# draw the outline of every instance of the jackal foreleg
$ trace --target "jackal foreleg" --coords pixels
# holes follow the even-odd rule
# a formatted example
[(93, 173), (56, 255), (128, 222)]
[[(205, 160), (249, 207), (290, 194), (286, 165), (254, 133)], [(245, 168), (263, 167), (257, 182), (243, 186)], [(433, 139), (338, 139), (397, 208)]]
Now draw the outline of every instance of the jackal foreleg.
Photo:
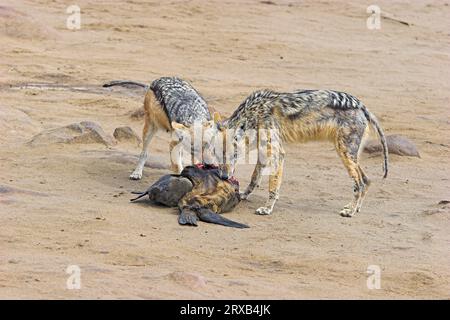
[(176, 174), (180, 174), (183, 168), (182, 158), (183, 156), (183, 150), (180, 145), (178, 141), (171, 141), (169, 145), (170, 152), (171, 166), (171, 170)]
[(276, 153), (277, 157), (275, 167), (271, 169), (275, 171), (270, 175), (269, 180), (269, 197), (264, 207), (261, 207), (256, 210), (256, 214), (263, 215), (268, 215), (272, 213), (275, 204), (279, 197), (279, 192), (282, 180), (283, 169), (284, 165), (284, 153), (283, 148)]
[(261, 163), (257, 163), (255, 167), (252, 175), (251, 180), (245, 191), (240, 196), (242, 200), (247, 199), (250, 194), (254, 191), (254, 189), (260, 185), (262, 177), (262, 171), (264, 167)]

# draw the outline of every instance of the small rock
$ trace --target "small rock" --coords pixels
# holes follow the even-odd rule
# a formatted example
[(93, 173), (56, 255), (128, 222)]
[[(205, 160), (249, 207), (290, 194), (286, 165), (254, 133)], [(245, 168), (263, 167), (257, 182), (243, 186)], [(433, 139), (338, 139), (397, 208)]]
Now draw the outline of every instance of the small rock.
[(187, 287), (191, 289), (200, 289), (206, 287), (207, 282), (206, 278), (198, 274), (183, 272), (173, 272), (169, 274), (169, 279), (170, 279), (179, 284)]
[(100, 143), (109, 146), (116, 144), (116, 142), (114, 138), (104, 132), (102, 128), (96, 123), (88, 121), (84, 121), (79, 123), (75, 123), (61, 127), (44, 131), (36, 135), (29, 141), (29, 145), (34, 146), (46, 145), (55, 143), (78, 144)]
[(135, 120), (139, 120), (143, 118), (145, 114), (144, 108), (142, 107), (140, 108), (139, 108), (134, 111), (130, 114), (130, 117)]
[(122, 126), (124, 127), (120, 127), (116, 128), (113, 134), (114, 138), (121, 142), (127, 142), (132, 143), (138, 145), (142, 142), (141, 138), (133, 131), (133, 129), (127, 126)]
[(9, 142), (24, 142), (37, 133), (41, 130), (40, 126), (37, 122), (33, 120), (24, 112), (18, 109), (8, 107), (1, 105), (0, 108), (0, 132), (2, 133), (0, 136), (0, 143)]
[[(389, 153), (404, 156), (421, 157), (414, 143), (407, 138), (403, 136), (399, 135), (390, 135), (385, 137), (386, 139)], [(367, 142), (363, 150), (368, 153), (377, 153), (382, 152), (382, 147), (379, 140), (372, 140)]]

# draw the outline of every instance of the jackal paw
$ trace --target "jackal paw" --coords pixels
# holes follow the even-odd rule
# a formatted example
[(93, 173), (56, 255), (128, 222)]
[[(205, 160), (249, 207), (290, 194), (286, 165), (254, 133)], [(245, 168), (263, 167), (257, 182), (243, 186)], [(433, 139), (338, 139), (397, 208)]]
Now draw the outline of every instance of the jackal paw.
[(249, 196), (249, 194), (248, 194), (244, 192), (245, 193), (240, 193), (239, 195), (241, 200), (247, 200)]
[(171, 171), (175, 173), (175, 174), (179, 174), (181, 173), (183, 169), (182, 166), (176, 165), (177, 164), (172, 164), (171, 167)]
[(132, 180), (140, 180), (142, 177), (142, 172), (136, 171), (135, 171), (128, 177)]
[(340, 215), (343, 217), (351, 217), (355, 214), (355, 210), (351, 207), (350, 206), (346, 206), (340, 211)]
[(265, 207), (261, 207), (257, 209), (255, 213), (259, 215), (270, 215), (272, 212), (273, 211), (269, 208)]

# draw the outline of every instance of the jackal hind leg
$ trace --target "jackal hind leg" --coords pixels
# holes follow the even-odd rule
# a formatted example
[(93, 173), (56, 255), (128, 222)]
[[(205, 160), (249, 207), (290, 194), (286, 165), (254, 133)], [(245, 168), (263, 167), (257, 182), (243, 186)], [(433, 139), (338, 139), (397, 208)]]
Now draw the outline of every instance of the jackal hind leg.
[(368, 189), (370, 185), (370, 181), (359, 164), (358, 162), (358, 168), (362, 179), (363, 185), (361, 196), (358, 204), (357, 205), (356, 212), (360, 212), (362, 205), (364, 199), (367, 193)]
[(155, 134), (156, 130), (155, 126), (151, 122), (146, 120), (143, 131), (143, 145), (141, 153), (139, 157), (138, 163), (135, 169), (130, 176), (130, 179), (135, 180), (140, 180), (142, 177), (142, 172), (148, 157), (148, 148), (152, 139), (153, 135)]
[(368, 123), (365, 128), (360, 128), (353, 138), (351, 138), (354, 142), (349, 144), (354, 148), (358, 150), (351, 150), (358, 164), (358, 168), (362, 182), (362, 187), (360, 200), (357, 206), (357, 211), (355, 212), (360, 212), (362, 205), (364, 199), (368, 191), (369, 187), (371, 183), (369, 179), (362, 168), (359, 161), (359, 156), (361, 152), (363, 143), (365, 137), (367, 137), (369, 132), (369, 128)]
[(145, 97), (144, 102), (144, 108), (145, 114), (144, 118), (145, 122), (143, 130), (143, 138), (142, 136), (143, 143), (142, 150), (136, 167), (132, 174), (130, 175), (130, 179), (135, 180), (141, 179), (144, 166), (148, 157), (148, 148), (152, 139), (158, 128), (170, 129), (170, 125), (168, 122), (167, 116), (161, 107), (152, 90), (148, 90)]
[(339, 133), (336, 139), (336, 149), (343, 162), (343, 163), (354, 182), (354, 199), (341, 210), (340, 215), (346, 217), (351, 217), (360, 210), (363, 198), (364, 198), (369, 181), (359, 165), (358, 160), (358, 154), (364, 130), (357, 130), (357, 128), (351, 128), (350, 130)]

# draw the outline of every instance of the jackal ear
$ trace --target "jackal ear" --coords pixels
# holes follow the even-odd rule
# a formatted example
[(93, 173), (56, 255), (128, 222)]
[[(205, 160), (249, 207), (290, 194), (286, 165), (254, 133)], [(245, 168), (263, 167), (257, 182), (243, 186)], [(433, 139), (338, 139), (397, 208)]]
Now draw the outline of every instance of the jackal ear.
[(184, 125), (174, 121), (173, 122), (172, 120), (171, 125), (174, 130), (182, 130), (187, 129)]
[(220, 113), (216, 112), (214, 112), (213, 117), (214, 122), (216, 123), (220, 123), (221, 121), (221, 117)]

